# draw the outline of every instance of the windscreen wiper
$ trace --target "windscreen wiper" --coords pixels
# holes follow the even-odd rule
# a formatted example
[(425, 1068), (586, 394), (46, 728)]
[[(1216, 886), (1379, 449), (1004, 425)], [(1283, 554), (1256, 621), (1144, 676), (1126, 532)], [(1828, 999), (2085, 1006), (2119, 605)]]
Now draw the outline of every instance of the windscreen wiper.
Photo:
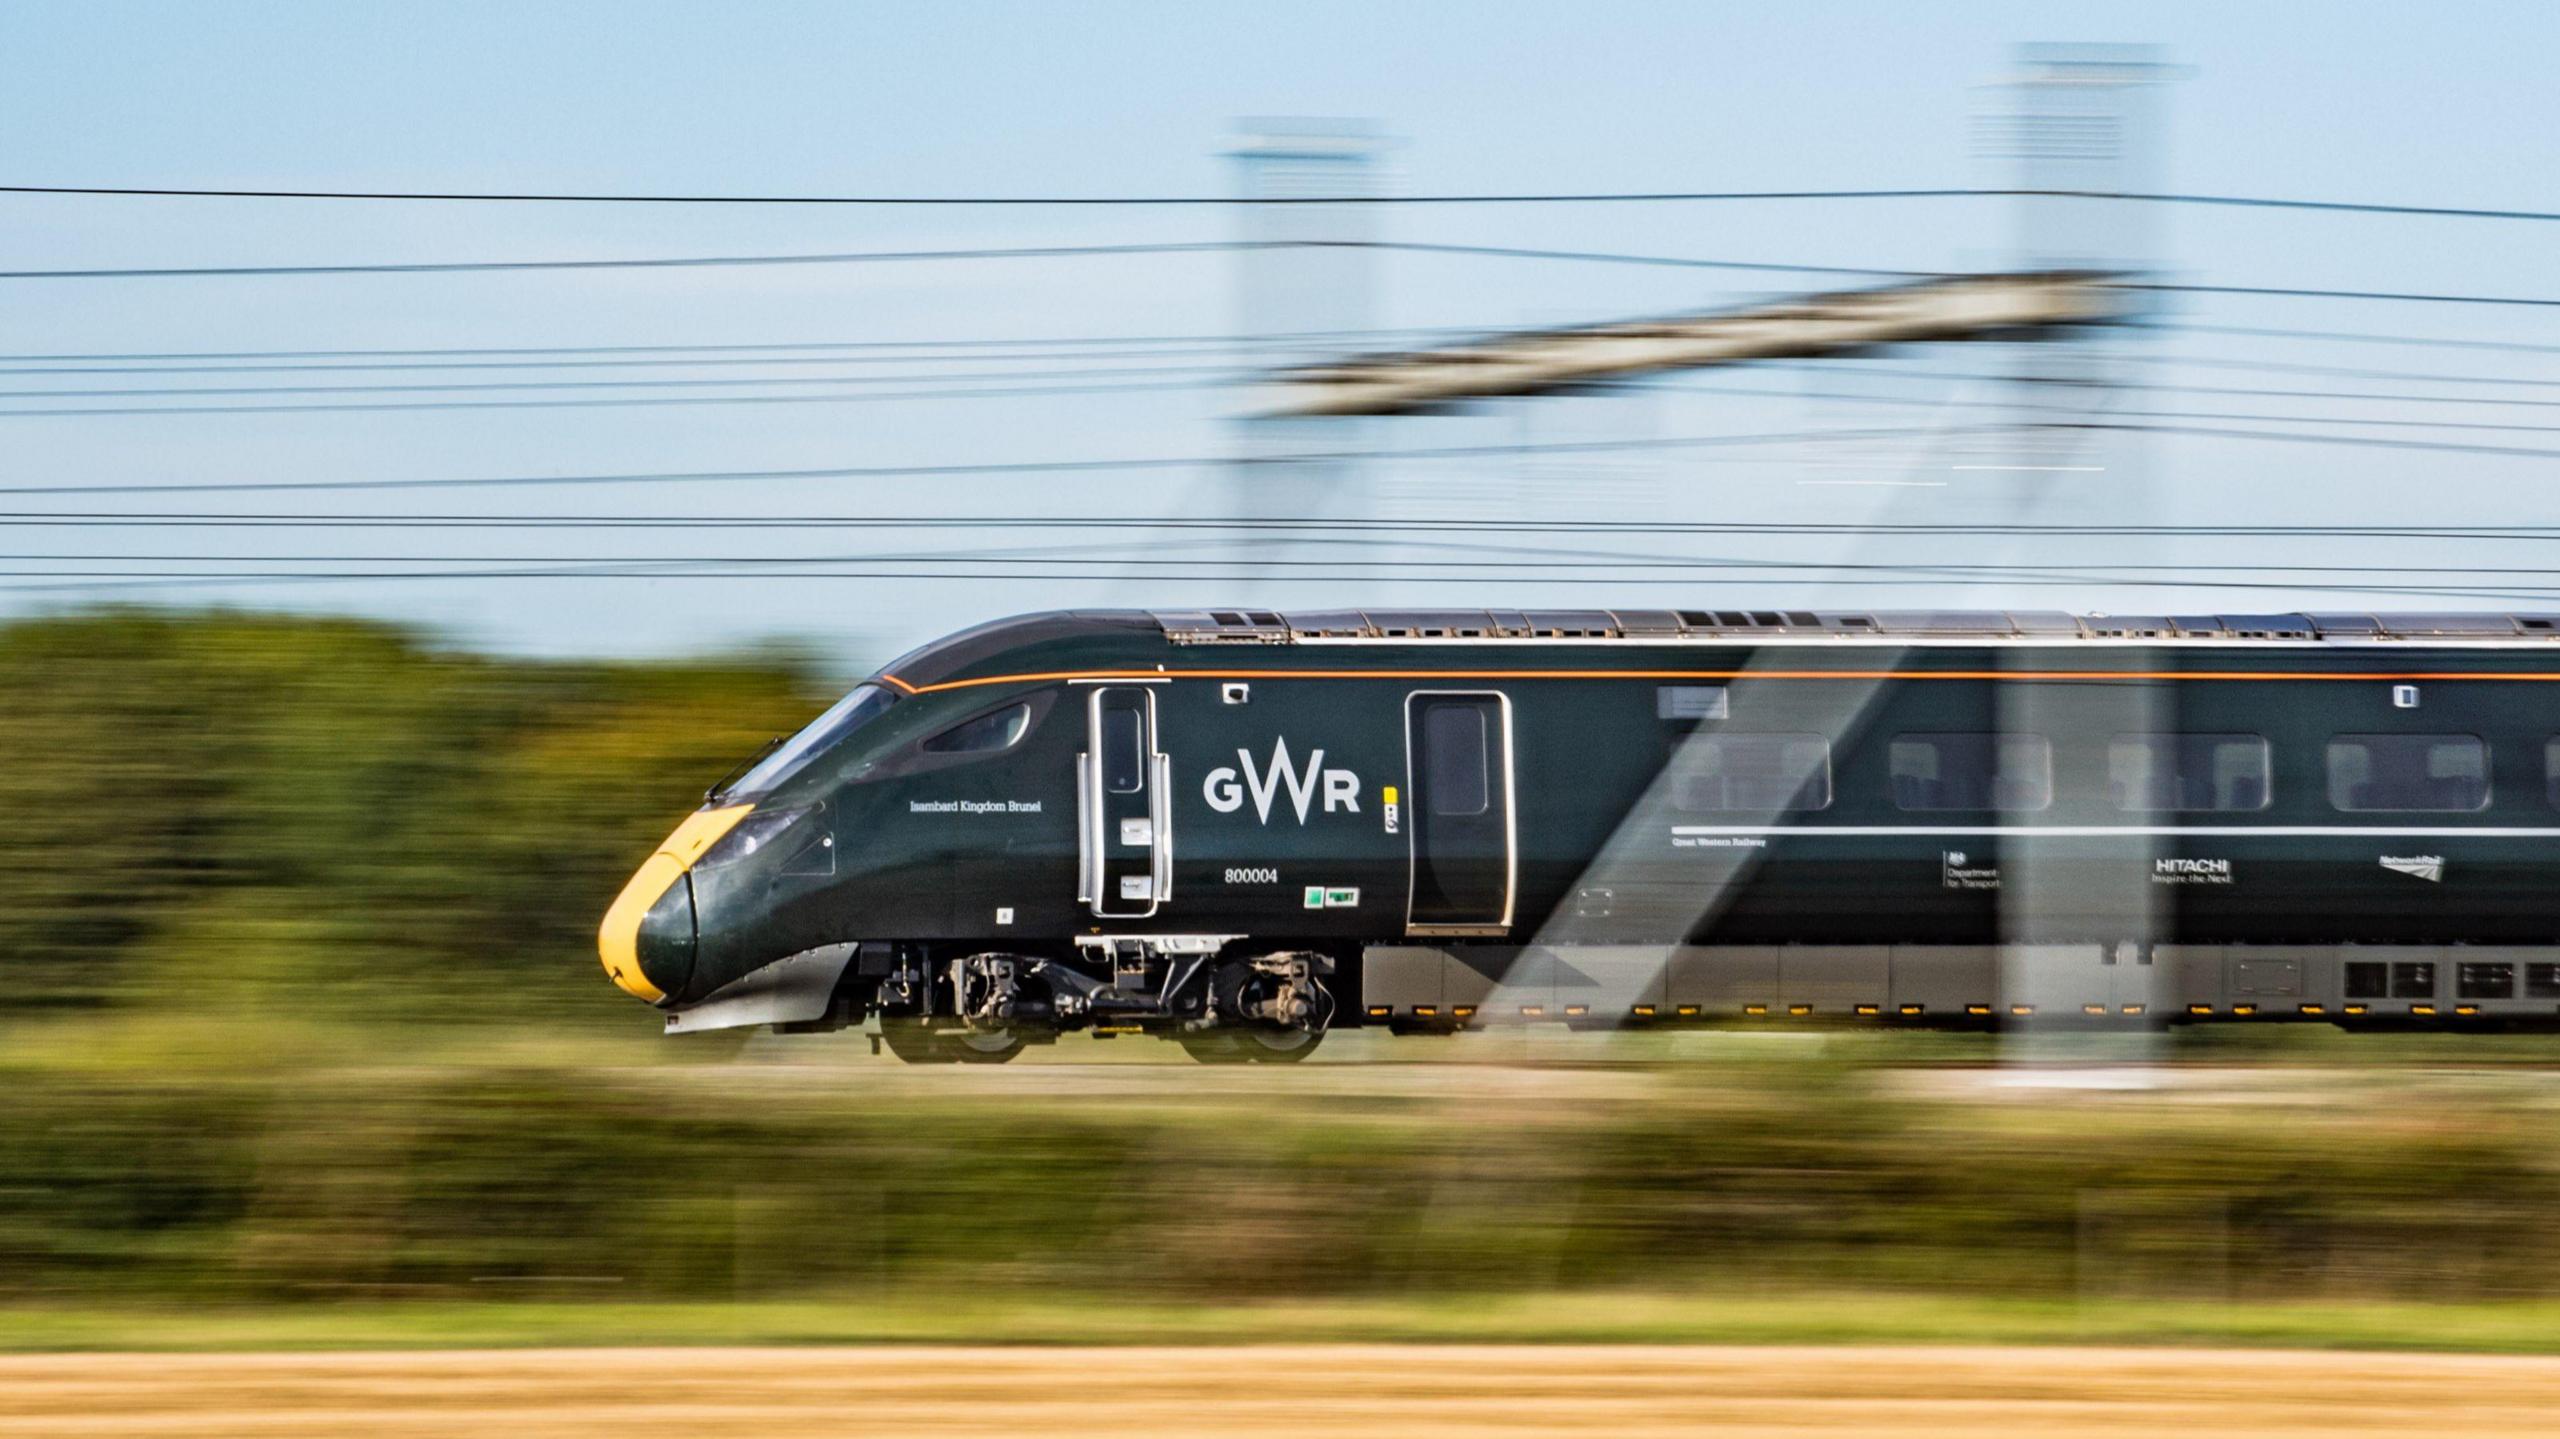
[(767, 741), (706, 789), (704, 799), (706, 803), (716, 800), (734, 783), (768, 755), (785, 742), (788, 736), (775, 736)]

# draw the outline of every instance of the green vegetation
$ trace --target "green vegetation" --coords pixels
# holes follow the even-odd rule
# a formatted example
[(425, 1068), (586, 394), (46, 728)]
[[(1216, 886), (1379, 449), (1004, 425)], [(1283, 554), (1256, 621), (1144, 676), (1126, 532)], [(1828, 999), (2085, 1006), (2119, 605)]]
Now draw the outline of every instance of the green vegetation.
[(2442, 1041), (2198, 1037), (2185, 1052), (2280, 1065), (2165, 1091), (2019, 1093), (1911, 1064), (1985, 1057), (1981, 1039), (1889, 1035), (1788, 1043), (1634, 1039), (1626, 1052), (1685, 1060), (1626, 1071), (1449, 1066), (1225, 1072), (1043, 1062), (1156, 1052), (1079, 1040), (1000, 1072), (907, 1071), (868, 1059), (860, 1039), (658, 1041), (649, 1013), (605, 984), (590, 949), (593, 923), (632, 865), (727, 764), (821, 705), (826, 687), (793, 662), (581, 666), (457, 656), (376, 626), (268, 618), (102, 614), (0, 628), (1, 739), (17, 757), (0, 790), (0, 1347), (797, 1341), (1363, 1338), (2196, 1341), (2560, 1350), (2560, 1092), (2536, 1072), (2445, 1072)]
[(2415, 1073), (2224, 1092), (1929, 1098), (1893, 1074), (1827, 1061), (1729, 1059), (1626, 1073), (1316, 1068), (1200, 1080), (1192, 1070), (1020, 1066), (993, 1075), (915, 1074), (866, 1060), (665, 1065), (462, 1062), (87, 1068), (48, 1053), (0, 1068), (7, 1208), (0, 1211), (1, 1345), (845, 1339), (1303, 1337), (2224, 1339), (2351, 1346), (2560, 1348), (2560, 1240), (2543, 1220), (2560, 1202), (2560, 1134), (2538, 1079)]
[(729, 764), (825, 703), (819, 685), (792, 663), (606, 665), (509, 662), (442, 650), (379, 624), (247, 616), (111, 612), (0, 627), (0, 750), (13, 760), (0, 774), (0, 964), (0, 1019), (50, 1007), (142, 1009), (199, 1016), (218, 1010), (300, 1018), (595, 1025), (629, 1013), (574, 962), (589, 949), (596, 919), (633, 867)]
[(2087, 1344), (2523, 1353), (2560, 1352), (2560, 1305), (2527, 1303), (2454, 1305), (2288, 1302), (2238, 1304), (2147, 1300), (2073, 1301), (1871, 1293), (1758, 1294), (1741, 1291), (1679, 1294), (1616, 1291), (1186, 1304), (1095, 1296), (1032, 1296), (996, 1303), (947, 1297), (641, 1304), (607, 1301), (341, 1303), (322, 1306), (0, 1309), (0, 1351), (481, 1348), (631, 1345), (1000, 1344), (1004, 1345), (1365, 1343), (1740, 1344)]

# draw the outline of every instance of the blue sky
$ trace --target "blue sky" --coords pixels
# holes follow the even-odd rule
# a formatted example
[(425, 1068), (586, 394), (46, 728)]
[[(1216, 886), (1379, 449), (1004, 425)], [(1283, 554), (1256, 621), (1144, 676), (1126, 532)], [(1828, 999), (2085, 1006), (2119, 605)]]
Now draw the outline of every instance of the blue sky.
[[(1239, 115), (1362, 116), (1392, 136), (1390, 191), (1828, 188), (1999, 183), (1968, 137), (2018, 41), (2155, 43), (2190, 72), (2168, 92), (2161, 180), (2179, 190), (2560, 210), (2560, 92), (2547, 79), (2560, 13), (2539, 5), (1658, 5), (46, 4), (0, 7), (0, 183), (292, 188), (877, 193), (1228, 193), (1227, 147)], [(1325, 513), (1344, 506), (1384, 518), (1889, 519), (2534, 521), (2549, 517), (2548, 460), (2152, 436), (2091, 450), (2086, 475), (2000, 476), (1889, 448), (1381, 467), (1350, 498), (1241, 486), (1232, 472), (487, 490), (14, 498), (8, 509), (614, 515)], [(559, 274), (0, 281), (0, 354), (704, 344), (1221, 333), (1234, 326), (1234, 258), (1201, 256)], [(1111, 536), (1033, 528), (960, 538), (897, 532), (80, 528), (7, 523), (11, 562), (0, 608), (122, 597), (288, 606), (401, 617), (498, 649), (611, 654), (682, 653), (789, 636), (853, 662), (998, 612), (1063, 604), (1201, 604), (1238, 587), (1161, 582), (1122, 561), (1221, 552), (1082, 549), (1064, 559), (1101, 581), (475, 579), (30, 592), (28, 570), (117, 568), (76, 555), (207, 555), (270, 570), (292, 557), (480, 555), (494, 561), (1088, 547)], [(969, 400), (0, 419), (1, 484), (106, 486), (912, 465), (1226, 452), (1235, 395), (1208, 389)], [(1229, 211), (540, 207), (0, 196), (0, 269), (396, 262), (979, 247), (1229, 238)], [(2013, 217), (1996, 201), (1395, 210), (1380, 222), (1389, 237), (1921, 269), (2005, 264)], [(2162, 267), (2207, 282), (2552, 295), (2559, 226), (2178, 209), (2155, 215)], [(1846, 404), (1808, 391), (1980, 402), (1997, 389), (1959, 378), (2007, 360), (1943, 347), (1829, 372), (1740, 376), (1743, 397), (1659, 388), (1364, 429), (1362, 443), (1428, 444), (1796, 430), (1932, 420), (1928, 407)], [(1754, 587), (1546, 586), (1409, 570), (1336, 585), (1265, 586), (1270, 603), (1966, 603), (2084, 609), (2441, 608), (2479, 601), (1928, 580), (1852, 588), (1798, 573)], [(1770, 277), (1400, 255), (1377, 262), (1375, 324), (1496, 326), (1717, 305), (1769, 291)], [(1573, 547), (1670, 559), (2533, 566), (2533, 548), (2325, 542), (1902, 549), (1662, 535)], [(2178, 334), (2147, 340), (2146, 376), (2196, 386), (2318, 387), (2187, 358), (2560, 380), (2560, 357)], [(2550, 310), (2228, 299), (2182, 305), (2188, 321), (2550, 342)], [(2400, 402), (2144, 395), (2140, 406), (2531, 423), (2550, 412)], [(408, 372), (327, 376), (0, 376), (0, 390), (526, 378)], [(851, 373), (785, 366), (766, 371), (544, 372), (562, 379)], [(2420, 431), (2420, 436), (2550, 448), (2527, 432)], [(1927, 486), (1831, 484), (1868, 468)], [(968, 370), (920, 359), (890, 368), (922, 376)]]

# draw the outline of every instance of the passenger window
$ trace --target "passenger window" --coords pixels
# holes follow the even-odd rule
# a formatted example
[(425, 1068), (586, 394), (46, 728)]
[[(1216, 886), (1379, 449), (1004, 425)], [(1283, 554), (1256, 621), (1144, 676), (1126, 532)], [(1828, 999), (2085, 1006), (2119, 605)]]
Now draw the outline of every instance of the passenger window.
[(2248, 734), (2124, 734), (2113, 737), (2108, 752), (2109, 793), (2116, 810), (2130, 812), (2235, 812), (2263, 810), (2269, 802), (2270, 749), (2264, 737)]
[(1823, 810), (1832, 802), (1829, 745), (1816, 734), (1696, 734), (1677, 745), (1670, 764), (1674, 808), (1687, 813), (1765, 813)]
[(1425, 783), (1431, 814), (1446, 816), (1466, 816), (1486, 813), (1489, 801), (1489, 777), (1486, 729), (1483, 710), (1474, 704), (1446, 704), (1427, 707), (1424, 717)]
[(2515, 965), (2507, 962), (2463, 962), (2456, 965), (2457, 997), (2464, 999), (2503, 999), (2513, 997), (2514, 991)]
[(2435, 965), (2431, 962), (2398, 962), (2392, 964), (2392, 997), (2397, 998), (2432, 999), (2435, 991)]
[(2374, 999), (2387, 997), (2386, 963), (2371, 961), (2350, 961), (2345, 964), (2345, 997), (2349, 999)]
[(920, 748), (929, 753), (977, 753), (998, 751), (1009, 747), (1022, 736), (1029, 724), (1030, 710), (1028, 703), (1019, 703), (965, 721), (925, 741)]
[(2341, 735), (2327, 745), (2327, 782), (2330, 802), (2335, 809), (2348, 812), (2458, 812), (2482, 810), (2489, 801), (2487, 747), (2479, 737), (2467, 735)]
[(2555, 808), (2560, 808), (2560, 736), (2555, 736), (2546, 740), (2545, 752), (2546, 800)]
[(2050, 806), (2052, 789), (2051, 747), (2046, 737), (2035, 734), (1948, 733), (1900, 735), (1890, 743), (1889, 758), (1893, 798), (1896, 808), (1907, 811), (1964, 810), (2037, 811)]
[(1112, 794), (1138, 793), (1143, 787), (1144, 765), (1143, 742), (1140, 711), (1129, 708), (1109, 708), (1103, 714), (1103, 751), (1105, 787)]
[(2527, 998), (2546, 999), (2560, 999), (2560, 963), (2535, 963), (2527, 966), (2525, 990)]

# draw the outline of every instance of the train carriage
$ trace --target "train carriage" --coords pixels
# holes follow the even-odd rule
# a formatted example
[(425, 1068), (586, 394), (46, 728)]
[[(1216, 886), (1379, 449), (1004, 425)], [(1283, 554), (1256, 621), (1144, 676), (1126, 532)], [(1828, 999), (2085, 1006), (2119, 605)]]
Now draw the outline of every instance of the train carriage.
[(2470, 1024), (2560, 1020), (2560, 618), (2529, 615), (2086, 616), (2026, 613), (1243, 611), (1045, 613), (981, 626), (910, 653), (719, 786), (634, 877), (602, 926), (606, 969), (680, 1031), (753, 1023), (822, 1030), (873, 1017), (904, 1056), (989, 1061), (1072, 1030), (1166, 1035), (1205, 1058), (1294, 1059), (1333, 1028), (1790, 1022), (2147, 1024), (2211, 1019)]

